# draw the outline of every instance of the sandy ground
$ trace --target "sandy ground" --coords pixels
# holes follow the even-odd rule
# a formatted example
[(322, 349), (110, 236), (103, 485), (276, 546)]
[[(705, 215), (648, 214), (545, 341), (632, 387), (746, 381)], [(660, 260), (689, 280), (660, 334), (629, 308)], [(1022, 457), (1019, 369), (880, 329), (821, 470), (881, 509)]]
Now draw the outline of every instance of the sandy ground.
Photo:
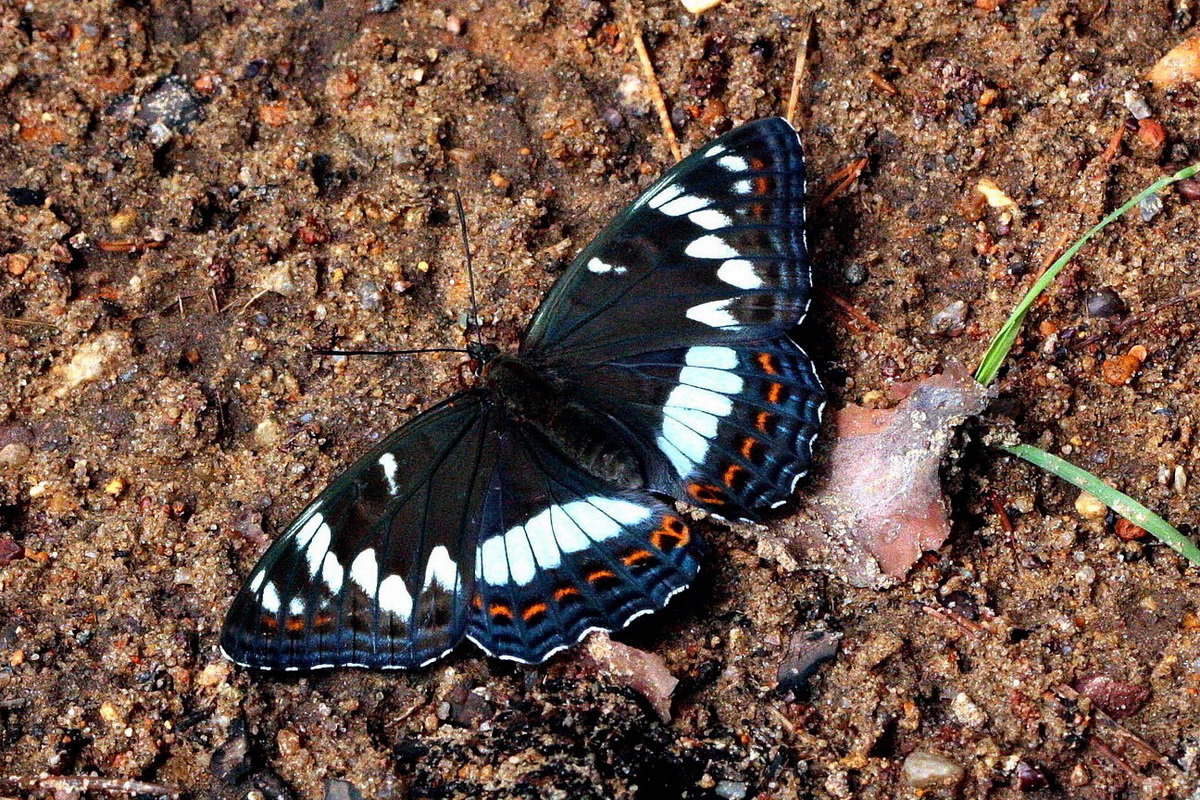
[[(1192, 797), (1200, 787), (1198, 573), (1160, 545), (1118, 537), (1113, 521), (1079, 515), (1070, 488), (982, 443), (990, 430), (1011, 430), (1094, 471), (1191, 532), (1197, 504), (1196, 386), (1200, 381), (1195, 301), (1159, 307), (1196, 289), (1198, 206), (1177, 191), (1112, 227), (1081, 256), (1033, 315), (990, 411), (968, 426), (947, 470), (954, 535), (890, 592), (859, 589), (766, 545), (772, 531), (714, 526), (699, 586), (619, 638), (661, 656), (679, 681), (670, 722), (573, 653), (535, 670), (484, 660), (468, 647), (427, 671), (266, 680), (222, 662), (215, 642), (224, 607), (271, 536), (361, 448), (470, 379), (455, 357), (331, 362), (310, 347), (461, 345), (469, 302), (449, 190), (461, 190), (468, 212), (487, 338), (508, 349), (569, 257), (672, 161), (627, 38), (628, 6), (588, 0), (450, 4), (408, 0), (375, 15), (367, 2), (51, 2), (0, 5), (0, 776), (0, 796), (76, 796), (78, 775), (141, 780), (197, 797), (592, 798)], [(1186, 2), (806, 3), (732, 0), (699, 18), (666, 0), (636, 10), (681, 139), (691, 149), (739, 122), (781, 112), (806, 18), (815, 20), (800, 120), (819, 199), (836, 171), (865, 155), (868, 165), (849, 191), (812, 209), (818, 305), (801, 336), (820, 363), (834, 403), (881, 404), (888, 385), (927, 374), (952, 357), (972, 366), (1016, 299), (1063, 245), (1152, 180), (1200, 157), (1200, 92), (1155, 90), (1141, 78), (1166, 50), (1196, 32)], [(775, 675), (796, 633), (840, 633), (840, 650), (803, 692), (780, 689)], [(974, 188), (986, 177), (1014, 202), (991, 208)], [(1146, 359), (1113, 378), (1113, 361), (1139, 346)]]

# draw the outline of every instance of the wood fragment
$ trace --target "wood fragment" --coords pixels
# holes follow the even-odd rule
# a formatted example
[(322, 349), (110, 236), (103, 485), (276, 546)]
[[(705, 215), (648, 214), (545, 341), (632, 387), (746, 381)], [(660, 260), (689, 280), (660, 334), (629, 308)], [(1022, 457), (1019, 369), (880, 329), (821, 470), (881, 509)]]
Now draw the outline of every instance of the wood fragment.
[(865, 313), (851, 303), (825, 287), (815, 287), (816, 292), (824, 299), (832, 302), (844, 312), (863, 330), (879, 333), (882, 329)]
[(648, 86), (652, 102), (656, 109), (665, 138), (675, 160), (680, 161), (683, 157), (679, 143), (671, 121), (669, 112), (649, 54), (639, 30), (637, 21), (633, 18), (631, 13), (629, 21), (629, 34), (639, 58), (645, 80)]
[(26, 790), (49, 790), (59, 794), (71, 796), (93, 791), (115, 794), (142, 795), (151, 795), (159, 797), (180, 798), (180, 792), (165, 786), (130, 779), (108, 778), (96, 776), (72, 776), (43, 774), (36, 776), (7, 776), (2, 780)]
[(889, 81), (876, 71), (872, 70), (867, 73), (868, 78), (875, 86), (886, 93), (894, 96), (899, 95), (899, 90)]
[(814, 22), (814, 16), (809, 14), (795, 59), (791, 86), (785, 114), (787, 121), (795, 127), (795, 116), (799, 101), (800, 92), (806, 69), (811, 38)]
[(1119, 151), (1125, 132), (1125, 124), (1123, 119), (1118, 124), (1105, 149), (1100, 156), (1098, 160), (1101, 167), (1106, 166), (1115, 158)]
[(149, 250), (157, 250), (165, 247), (166, 242), (157, 240), (136, 240), (125, 239), (121, 240), (97, 241), (97, 248), (104, 252), (125, 253), (139, 253)]
[(862, 157), (842, 168), (829, 177), (827, 183), (834, 184), (818, 202), (818, 207), (824, 207), (845, 193), (858, 178), (869, 162), (868, 157)]
[(981, 625), (960, 615), (935, 606), (927, 605), (921, 605), (922, 610), (929, 615), (955, 625), (972, 637), (976, 638), (987, 632), (985, 628)]

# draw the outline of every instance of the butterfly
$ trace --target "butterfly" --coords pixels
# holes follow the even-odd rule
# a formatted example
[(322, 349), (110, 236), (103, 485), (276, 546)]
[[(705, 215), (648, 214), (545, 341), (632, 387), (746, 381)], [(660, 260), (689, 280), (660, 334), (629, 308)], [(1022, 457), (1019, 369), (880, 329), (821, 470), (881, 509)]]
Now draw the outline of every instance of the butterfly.
[(670, 501), (678, 500), (724, 519), (756, 519), (756, 509), (783, 505), (808, 467), (826, 396), (810, 359), (789, 335), (808, 310), (812, 285), (805, 235), (805, 160), (798, 134), (786, 120), (770, 117), (744, 125), (707, 144), (667, 172), (582, 250), (546, 296), (514, 356), (479, 347), (481, 385), (447, 399), (400, 427), (345, 471), (311, 502), (262, 557), (231, 605), (220, 640), (224, 654), (237, 664), (264, 669), (305, 670), (326, 667), (410, 668), (428, 665), (468, 638), (492, 657), (538, 664), (597, 630), (614, 631), (661, 607), (691, 582), (698, 570), (699, 535)]

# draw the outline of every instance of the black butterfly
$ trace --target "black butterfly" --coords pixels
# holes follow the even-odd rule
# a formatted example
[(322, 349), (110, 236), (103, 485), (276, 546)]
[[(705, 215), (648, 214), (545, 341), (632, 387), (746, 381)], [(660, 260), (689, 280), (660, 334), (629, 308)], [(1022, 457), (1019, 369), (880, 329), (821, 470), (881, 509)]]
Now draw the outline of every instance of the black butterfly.
[(672, 497), (725, 518), (753, 518), (753, 509), (783, 504), (809, 465), (825, 395), (809, 359), (787, 335), (808, 310), (811, 285), (805, 237), (805, 164), (799, 137), (789, 123), (776, 117), (744, 125), (702, 148), (662, 177), (582, 251), (543, 301), (515, 357), (483, 351), (482, 387), (457, 394), (404, 425), (342, 474), (309, 505), (265, 554), (229, 610), (220, 642), (227, 657), (244, 666), (292, 670), (340, 666), (399, 668), (422, 666), (444, 656), (466, 636), (493, 657), (538, 663), (596, 630), (615, 630), (663, 606), (692, 580), (698, 568), (697, 537), (669, 502)]

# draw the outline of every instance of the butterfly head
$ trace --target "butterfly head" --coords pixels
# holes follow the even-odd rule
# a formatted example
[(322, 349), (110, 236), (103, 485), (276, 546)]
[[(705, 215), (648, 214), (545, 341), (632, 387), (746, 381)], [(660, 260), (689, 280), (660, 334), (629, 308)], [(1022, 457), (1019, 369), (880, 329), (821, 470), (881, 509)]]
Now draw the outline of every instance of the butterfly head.
[(476, 341), (472, 341), (467, 346), (467, 351), (468, 355), (482, 366), (487, 364), (497, 357), (501, 351), (493, 344)]

